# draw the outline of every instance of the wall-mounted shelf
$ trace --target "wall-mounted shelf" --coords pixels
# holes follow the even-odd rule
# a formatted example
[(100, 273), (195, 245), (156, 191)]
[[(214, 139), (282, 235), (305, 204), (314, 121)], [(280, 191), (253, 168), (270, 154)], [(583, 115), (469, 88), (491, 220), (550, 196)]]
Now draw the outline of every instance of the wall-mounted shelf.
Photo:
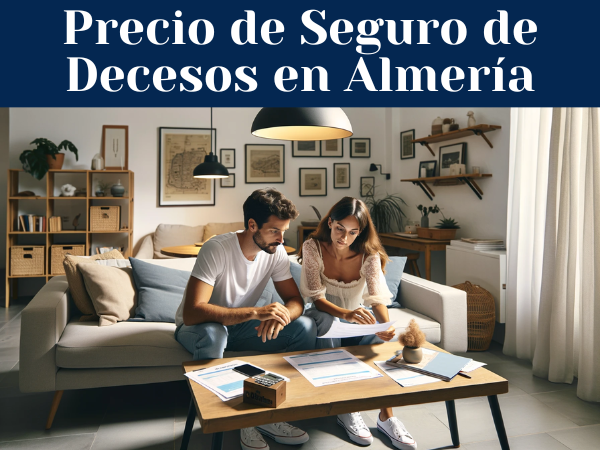
[(428, 177), (409, 179), (402, 179), (401, 182), (411, 182), (415, 185), (419, 186), (429, 198), (431, 201), (435, 195), (428, 183), (432, 183), (436, 186), (444, 186), (462, 184), (467, 184), (473, 191), (479, 199), (482, 199), (483, 192), (476, 182), (475, 179), (487, 178), (492, 177), (492, 174), (464, 174), (460, 175), (456, 175), (432, 177)]
[(498, 125), (492, 125), (482, 124), (444, 133), (430, 136), (413, 140), (412, 142), (421, 144), (422, 146), (426, 146), (433, 156), (435, 156), (434, 152), (428, 144), (451, 140), (476, 135), (481, 136), (492, 149), (494, 147), (485, 135), (485, 133), (499, 129), (502, 127)]

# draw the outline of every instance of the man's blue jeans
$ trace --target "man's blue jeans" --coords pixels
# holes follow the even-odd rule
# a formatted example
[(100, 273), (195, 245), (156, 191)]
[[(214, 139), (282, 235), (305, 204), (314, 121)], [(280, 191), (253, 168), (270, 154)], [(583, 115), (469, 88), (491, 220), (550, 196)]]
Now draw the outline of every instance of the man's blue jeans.
[(315, 349), (317, 332), (315, 322), (310, 318), (301, 316), (282, 329), (276, 339), (268, 340), (263, 344), (262, 338), (257, 336), (257, 331), (254, 327), (259, 327), (260, 321), (254, 320), (231, 326), (225, 326), (219, 323), (210, 322), (191, 326), (181, 325), (175, 330), (175, 339), (193, 354), (193, 360), (214, 359), (223, 358), (223, 351), (257, 351), (263, 353), (273, 353), (287, 351), (311, 350)]

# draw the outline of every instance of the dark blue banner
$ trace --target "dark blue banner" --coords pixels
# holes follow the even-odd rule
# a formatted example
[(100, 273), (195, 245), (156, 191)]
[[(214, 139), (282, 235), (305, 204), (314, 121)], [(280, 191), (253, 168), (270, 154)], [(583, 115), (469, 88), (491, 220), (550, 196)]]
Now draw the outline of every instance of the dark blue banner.
[(288, 2), (195, 1), (165, 2), (110, 1), (94, 2), (10, 2), (4, 5), (1, 29), (3, 69), (0, 73), (0, 106), (156, 107), (235, 106), (406, 106), (598, 106), (597, 18), (600, 12), (597, 3), (574, 1), (555, 6), (550, 2), (352, 1)]

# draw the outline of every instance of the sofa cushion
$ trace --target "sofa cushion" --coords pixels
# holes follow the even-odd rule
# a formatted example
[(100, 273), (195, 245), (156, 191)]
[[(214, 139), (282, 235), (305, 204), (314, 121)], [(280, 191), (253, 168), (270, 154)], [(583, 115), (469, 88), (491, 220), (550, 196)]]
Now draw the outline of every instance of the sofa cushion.
[(127, 320), (134, 315), (137, 301), (137, 296), (132, 276), (132, 268), (120, 268), (103, 266), (95, 264), (82, 264), (79, 268), (83, 276), (87, 290), (92, 300), (95, 310), (99, 317), (99, 327), (112, 325), (120, 321)]
[(209, 223), (205, 225), (204, 236), (204, 240), (205, 240), (215, 235), (219, 235), (244, 229), (244, 222), (234, 222), (232, 223)]
[(191, 354), (174, 339), (175, 325), (171, 323), (151, 322), (121, 322), (109, 327), (99, 327), (93, 322), (70, 322), (66, 327), (57, 345), (56, 354), (56, 363), (58, 367), (79, 369), (93, 368), (141, 367), (180, 366), (183, 361), (194, 359)]
[(394, 326), (396, 330), (393, 340), (397, 340), (397, 336), (401, 333), (404, 332), (411, 319), (415, 319), (417, 323), (426, 336), (427, 341), (433, 344), (438, 344), (441, 340), (441, 327), (439, 323), (429, 317), (426, 316), (407, 308), (390, 308), (388, 310), (390, 321), (395, 322)]
[[(294, 280), (299, 288), (300, 284), (301, 270), (302, 266), (296, 262), (291, 260), (290, 263), (290, 271)], [(272, 299), (269, 303), (275, 302), (284, 303), (282, 299), (279, 295), (276, 290), (272, 279), (270, 279), (265, 287), (265, 291), (269, 291), (272, 295)]]
[(82, 320), (88, 320), (98, 318), (91, 299), (86, 289), (83, 277), (76, 267), (80, 264), (89, 264), (93, 263), (97, 260), (124, 259), (123, 255), (116, 249), (106, 253), (89, 257), (79, 257), (70, 255), (66, 255), (63, 261), (63, 265), (69, 286), (71, 296), (75, 305), (83, 315)]
[(162, 267), (133, 258), (129, 258), (133, 271), (133, 277), (138, 297), (137, 305), (134, 318), (129, 320), (164, 322), (174, 323), (176, 312), (183, 298), (184, 292), (192, 272)]
[(400, 307), (400, 302), (398, 298), (398, 295), (400, 284), (407, 259), (406, 257), (394, 257), (392, 256), (389, 263), (385, 267), (386, 270), (385, 277), (388, 288), (393, 295), (392, 300), (394, 307)]
[(154, 258), (168, 258), (160, 252), (161, 248), (173, 246), (188, 245), (192, 245), (203, 240), (204, 232), (204, 225), (192, 226), (165, 224), (159, 224), (154, 234)]

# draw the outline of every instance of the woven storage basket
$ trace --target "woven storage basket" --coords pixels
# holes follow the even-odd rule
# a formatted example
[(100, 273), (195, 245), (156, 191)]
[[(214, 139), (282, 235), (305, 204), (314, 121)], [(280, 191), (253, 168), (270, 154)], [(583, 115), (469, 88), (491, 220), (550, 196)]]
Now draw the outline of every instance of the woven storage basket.
[(120, 227), (120, 206), (90, 206), (90, 231), (119, 231)]
[(10, 249), (11, 257), (10, 272), (11, 276), (34, 275), (44, 275), (45, 246), (11, 246)]
[(60, 275), (65, 273), (63, 262), (65, 255), (70, 254), (76, 256), (85, 256), (85, 245), (52, 245), (51, 248), (50, 259), (51, 257), (51, 268), (50, 273), (53, 275)]
[(467, 292), (467, 311), (468, 333), (468, 351), (484, 351), (488, 349), (492, 339), (495, 325), (495, 301), (491, 293), (479, 286), (471, 284), (469, 281), (453, 286), (453, 287)]

